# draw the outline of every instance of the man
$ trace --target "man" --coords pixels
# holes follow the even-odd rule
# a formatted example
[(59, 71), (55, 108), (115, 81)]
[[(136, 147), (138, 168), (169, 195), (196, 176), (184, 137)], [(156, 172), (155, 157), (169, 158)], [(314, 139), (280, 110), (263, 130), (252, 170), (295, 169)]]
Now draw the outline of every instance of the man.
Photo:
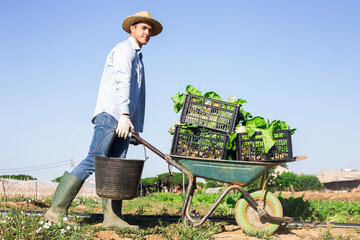
[[(99, 89), (95, 111), (92, 121), (95, 125), (94, 132), (88, 155), (71, 173), (65, 172), (55, 192), (50, 209), (44, 215), (44, 219), (54, 222), (58, 222), (63, 214), (66, 214), (70, 205), (86, 179), (95, 171), (95, 162), (92, 152), (94, 153), (97, 143), (96, 156), (104, 156), (121, 158), (125, 158), (130, 140), (128, 136), (130, 130), (136, 133), (143, 131), (143, 127), (145, 106), (145, 82), (144, 69), (142, 58), (141, 47), (147, 44), (151, 36), (157, 36), (162, 30), (162, 25), (156, 20), (150, 16), (149, 12), (143, 11), (123, 19), (122, 28), (131, 35), (127, 40), (120, 43), (114, 47), (107, 57)], [(138, 228), (127, 223), (120, 218), (121, 212), (122, 200), (118, 200), (102, 199), (102, 204), (104, 216), (103, 226), (106, 228), (122, 228), (127, 227)]]

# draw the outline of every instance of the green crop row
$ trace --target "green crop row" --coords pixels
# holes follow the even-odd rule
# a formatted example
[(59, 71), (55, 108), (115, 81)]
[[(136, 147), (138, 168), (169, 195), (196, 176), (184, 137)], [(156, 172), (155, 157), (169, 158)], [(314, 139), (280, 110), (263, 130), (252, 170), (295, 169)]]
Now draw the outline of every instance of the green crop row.
[(353, 202), (341, 201), (333, 201), (335, 200), (325, 201), (316, 200), (314, 201), (310, 200), (304, 201), (303, 198), (304, 195), (297, 197), (283, 198), (279, 193), (278, 197), (281, 202), (283, 206), (285, 216), (286, 215), (292, 217), (296, 220), (313, 221), (323, 222), (327, 221), (332, 222), (338, 222), (342, 223), (349, 222), (360, 222), (360, 202), (358, 201)]
[[(294, 220), (313, 221), (324, 222), (326, 221), (343, 223), (348, 222), (356, 223), (360, 222), (360, 202), (358, 201), (353, 202), (341, 201), (333, 201), (335, 200), (325, 201), (315, 200), (315, 201), (303, 199), (304, 195), (296, 198), (292, 197), (286, 198), (282, 197), (280, 192), (278, 197), (283, 207), (284, 215), (294, 218)], [(184, 201), (185, 195), (181, 194), (161, 193), (155, 193), (145, 197), (157, 202), (176, 202), (180, 203)], [(229, 213), (233, 213), (237, 200), (240, 198), (240, 194), (228, 194), (222, 201), (218, 208), (221, 208), (222, 215), (229, 215)], [(192, 201), (192, 205), (205, 205), (209, 207), (217, 200), (221, 193), (217, 194), (195, 194)]]

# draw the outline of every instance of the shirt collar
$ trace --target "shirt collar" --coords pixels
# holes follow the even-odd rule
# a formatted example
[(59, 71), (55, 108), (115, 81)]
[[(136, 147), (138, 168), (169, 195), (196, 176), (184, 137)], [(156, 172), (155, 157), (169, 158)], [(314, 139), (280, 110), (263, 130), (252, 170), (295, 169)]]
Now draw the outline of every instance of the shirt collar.
[(132, 47), (136, 50), (140, 50), (140, 48), (136, 41), (135, 40), (135, 39), (130, 36), (128, 40), (130, 41)]

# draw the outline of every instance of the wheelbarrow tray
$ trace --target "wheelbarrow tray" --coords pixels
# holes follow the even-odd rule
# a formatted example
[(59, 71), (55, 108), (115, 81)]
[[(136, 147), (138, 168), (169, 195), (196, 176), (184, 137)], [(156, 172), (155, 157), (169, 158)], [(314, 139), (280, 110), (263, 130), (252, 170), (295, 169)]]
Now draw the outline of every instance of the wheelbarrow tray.
[(183, 156), (175, 155), (170, 155), (171, 159), (173, 160), (195, 176), (213, 180), (226, 183), (235, 184), (244, 187), (249, 185), (266, 172), (279, 163), (275, 162), (255, 162), (241, 161), (219, 160), (215, 160), (199, 158)]

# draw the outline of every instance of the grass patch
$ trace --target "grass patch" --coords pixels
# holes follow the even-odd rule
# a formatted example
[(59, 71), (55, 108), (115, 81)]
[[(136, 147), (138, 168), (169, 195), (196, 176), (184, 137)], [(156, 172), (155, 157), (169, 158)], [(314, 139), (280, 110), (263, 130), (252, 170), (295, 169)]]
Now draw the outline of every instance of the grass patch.
[[(42, 215), (29, 215), (20, 210), (13, 210), (4, 215), (0, 215), (0, 235), (1, 239), (71, 239), (92, 239), (95, 237), (99, 237), (104, 232), (108, 232), (108, 230), (98, 225), (99, 221), (91, 221), (79, 219), (75, 217), (67, 219), (56, 224), (44, 221)], [(206, 223), (202, 226), (196, 227), (193, 226), (181, 221), (174, 223), (160, 222), (156, 223), (150, 222), (145, 224), (142, 220), (140, 230), (129, 229), (113, 230), (114, 234), (125, 238), (136, 239), (147, 239), (147, 236), (152, 235), (158, 235), (166, 239), (196, 239), (200, 240), (211, 239), (213, 234), (220, 230), (219, 223)], [(71, 222), (75, 222), (79, 225), (69, 225), (64, 221), (69, 220)]]
[(6, 215), (0, 217), (1, 224), (0, 229), (0, 236), (4, 239), (83, 239), (92, 237), (91, 231), (89, 231), (90, 226), (86, 226), (76, 225), (78, 226), (68, 225), (63, 222), (57, 224), (45, 222), (41, 215), (28, 215), (21, 211), (17, 210), (13, 210)]
[(167, 229), (169, 230), (165, 232), (164, 231), (162, 235), (167, 239), (175, 240), (204, 240), (213, 239), (212, 235), (220, 231), (221, 231), (220, 223), (204, 223), (203, 225), (199, 226), (196, 227), (192, 225), (186, 220), (183, 222), (179, 221), (177, 224), (173, 224), (172, 226)]
[(245, 235), (249, 236), (250, 237), (255, 237), (261, 239), (269, 239), (271, 238), (271, 234), (266, 230), (262, 229), (245, 229), (244, 231)]

